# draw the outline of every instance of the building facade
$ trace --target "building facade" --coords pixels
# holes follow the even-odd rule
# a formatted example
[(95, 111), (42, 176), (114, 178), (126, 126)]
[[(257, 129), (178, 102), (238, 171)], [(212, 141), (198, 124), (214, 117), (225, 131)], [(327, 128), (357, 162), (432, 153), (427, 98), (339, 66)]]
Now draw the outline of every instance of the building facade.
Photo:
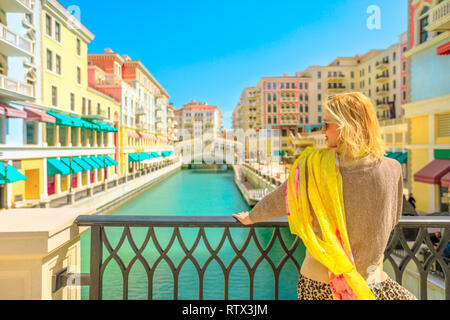
[(404, 53), (408, 60), (408, 75), (409, 86), (407, 103), (404, 105), (405, 115), (409, 123), (408, 148), (408, 164), (411, 183), (411, 191), (417, 202), (417, 208), (419, 212), (427, 213), (448, 211), (449, 206), (450, 168), (450, 84), (448, 77), (450, 66), (450, 0), (409, 0), (408, 5), (408, 50)]

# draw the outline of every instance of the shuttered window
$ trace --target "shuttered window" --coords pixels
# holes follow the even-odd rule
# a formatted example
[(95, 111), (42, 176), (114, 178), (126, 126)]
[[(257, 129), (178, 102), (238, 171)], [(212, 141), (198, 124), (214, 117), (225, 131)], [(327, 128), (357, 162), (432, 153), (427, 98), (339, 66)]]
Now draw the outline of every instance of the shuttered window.
[(449, 114), (437, 115), (437, 125), (438, 137), (450, 137), (450, 112)]

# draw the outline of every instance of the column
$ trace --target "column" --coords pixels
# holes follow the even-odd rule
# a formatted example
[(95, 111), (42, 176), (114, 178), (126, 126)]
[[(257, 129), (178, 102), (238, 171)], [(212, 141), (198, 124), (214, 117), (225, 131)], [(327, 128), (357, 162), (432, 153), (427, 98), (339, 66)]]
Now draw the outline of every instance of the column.
[(68, 147), (72, 147), (72, 140), (71, 133), (72, 127), (68, 126), (67, 129), (67, 145)]
[(47, 126), (46, 123), (41, 123), (42, 127), (42, 145), (43, 147), (47, 147), (48, 145), (47, 140), (46, 142), (47, 138), (46, 130)]
[(76, 129), (78, 132), (76, 145), (79, 147), (81, 146), (81, 128), (76, 128)]
[(55, 144), (57, 147), (61, 147), (59, 133), (59, 126), (57, 125), (54, 126), (55, 130)]

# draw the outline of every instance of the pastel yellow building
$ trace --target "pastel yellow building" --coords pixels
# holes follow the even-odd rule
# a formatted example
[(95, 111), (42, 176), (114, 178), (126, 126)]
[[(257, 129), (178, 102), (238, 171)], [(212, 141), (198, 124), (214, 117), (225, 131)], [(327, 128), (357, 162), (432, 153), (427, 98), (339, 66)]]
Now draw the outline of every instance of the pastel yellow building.
[(409, 87), (408, 102), (405, 106), (405, 116), (409, 121), (408, 147), (409, 151), (408, 167), (409, 179), (411, 183), (411, 191), (416, 200), (417, 210), (422, 213), (449, 212), (450, 162), (450, 89), (448, 76), (450, 68), (450, 1), (413, 1), (409, 0), (408, 5), (409, 14), (408, 27), (408, 50), (405, 54), (408, 59)]

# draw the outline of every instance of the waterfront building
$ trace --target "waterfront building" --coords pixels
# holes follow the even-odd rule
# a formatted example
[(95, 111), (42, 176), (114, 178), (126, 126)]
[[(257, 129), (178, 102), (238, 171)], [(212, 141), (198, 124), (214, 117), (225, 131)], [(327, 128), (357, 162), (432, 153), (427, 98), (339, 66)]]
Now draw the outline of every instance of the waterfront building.
[(177, 130), (178, 138), (177, 147), (182, 154), (184, 164), (192, 161), (199, 163), (206, 159), (205, 152), (208, 152), (208, 160), (212, 152), (215, 145), (214, 141), (218, 138), (222, 136), (222, 127), (223, 121), (220, 109), (216, 106), (209, 105), (205, 102), (199, 102), (192, 100), (181, 108), (174, 111), (174, 116), (177, 121)]
[[(37, 114), (37, 110), (29, 108), (25, 109), (21, 102), (35, 102), (41, 100), (41, 81), (40, 66), (41, 62), (40, 43), (40, 1), (23, 0), (25, 1), (0, 1), (0, 145), (2, 161), (0, 164), (1, 206), (10, 208), (15, 202), (23, 202), (27, 200), (40, 199), (45, 192), (42, 176), (43, 169), (42, 160), (36, 159), (28, 159), (29, 151), (43, 146), (41, 136), (43, 119)], [(25, 174), (29, 174), (28, 180)]]
[(167, 110), (167, 136), (169, 141), (173, 142), (177, 140), (177, 120), (175, 117), (175, 109), (173, 104), (169, 104)]
[(404, 106), (405, 114), (409, 124), (408, 141), (408, 172), (411, 183), (411, 191), (416, 201), (417, 210), (422, 213), (443, 212), (449, 210), (450, 164), (450, 84), (448, 77), (450, 66), (450, 0), (408, 0), (408, 51), (404, 52), (408, 60), (408, 93), (407, 102)]

